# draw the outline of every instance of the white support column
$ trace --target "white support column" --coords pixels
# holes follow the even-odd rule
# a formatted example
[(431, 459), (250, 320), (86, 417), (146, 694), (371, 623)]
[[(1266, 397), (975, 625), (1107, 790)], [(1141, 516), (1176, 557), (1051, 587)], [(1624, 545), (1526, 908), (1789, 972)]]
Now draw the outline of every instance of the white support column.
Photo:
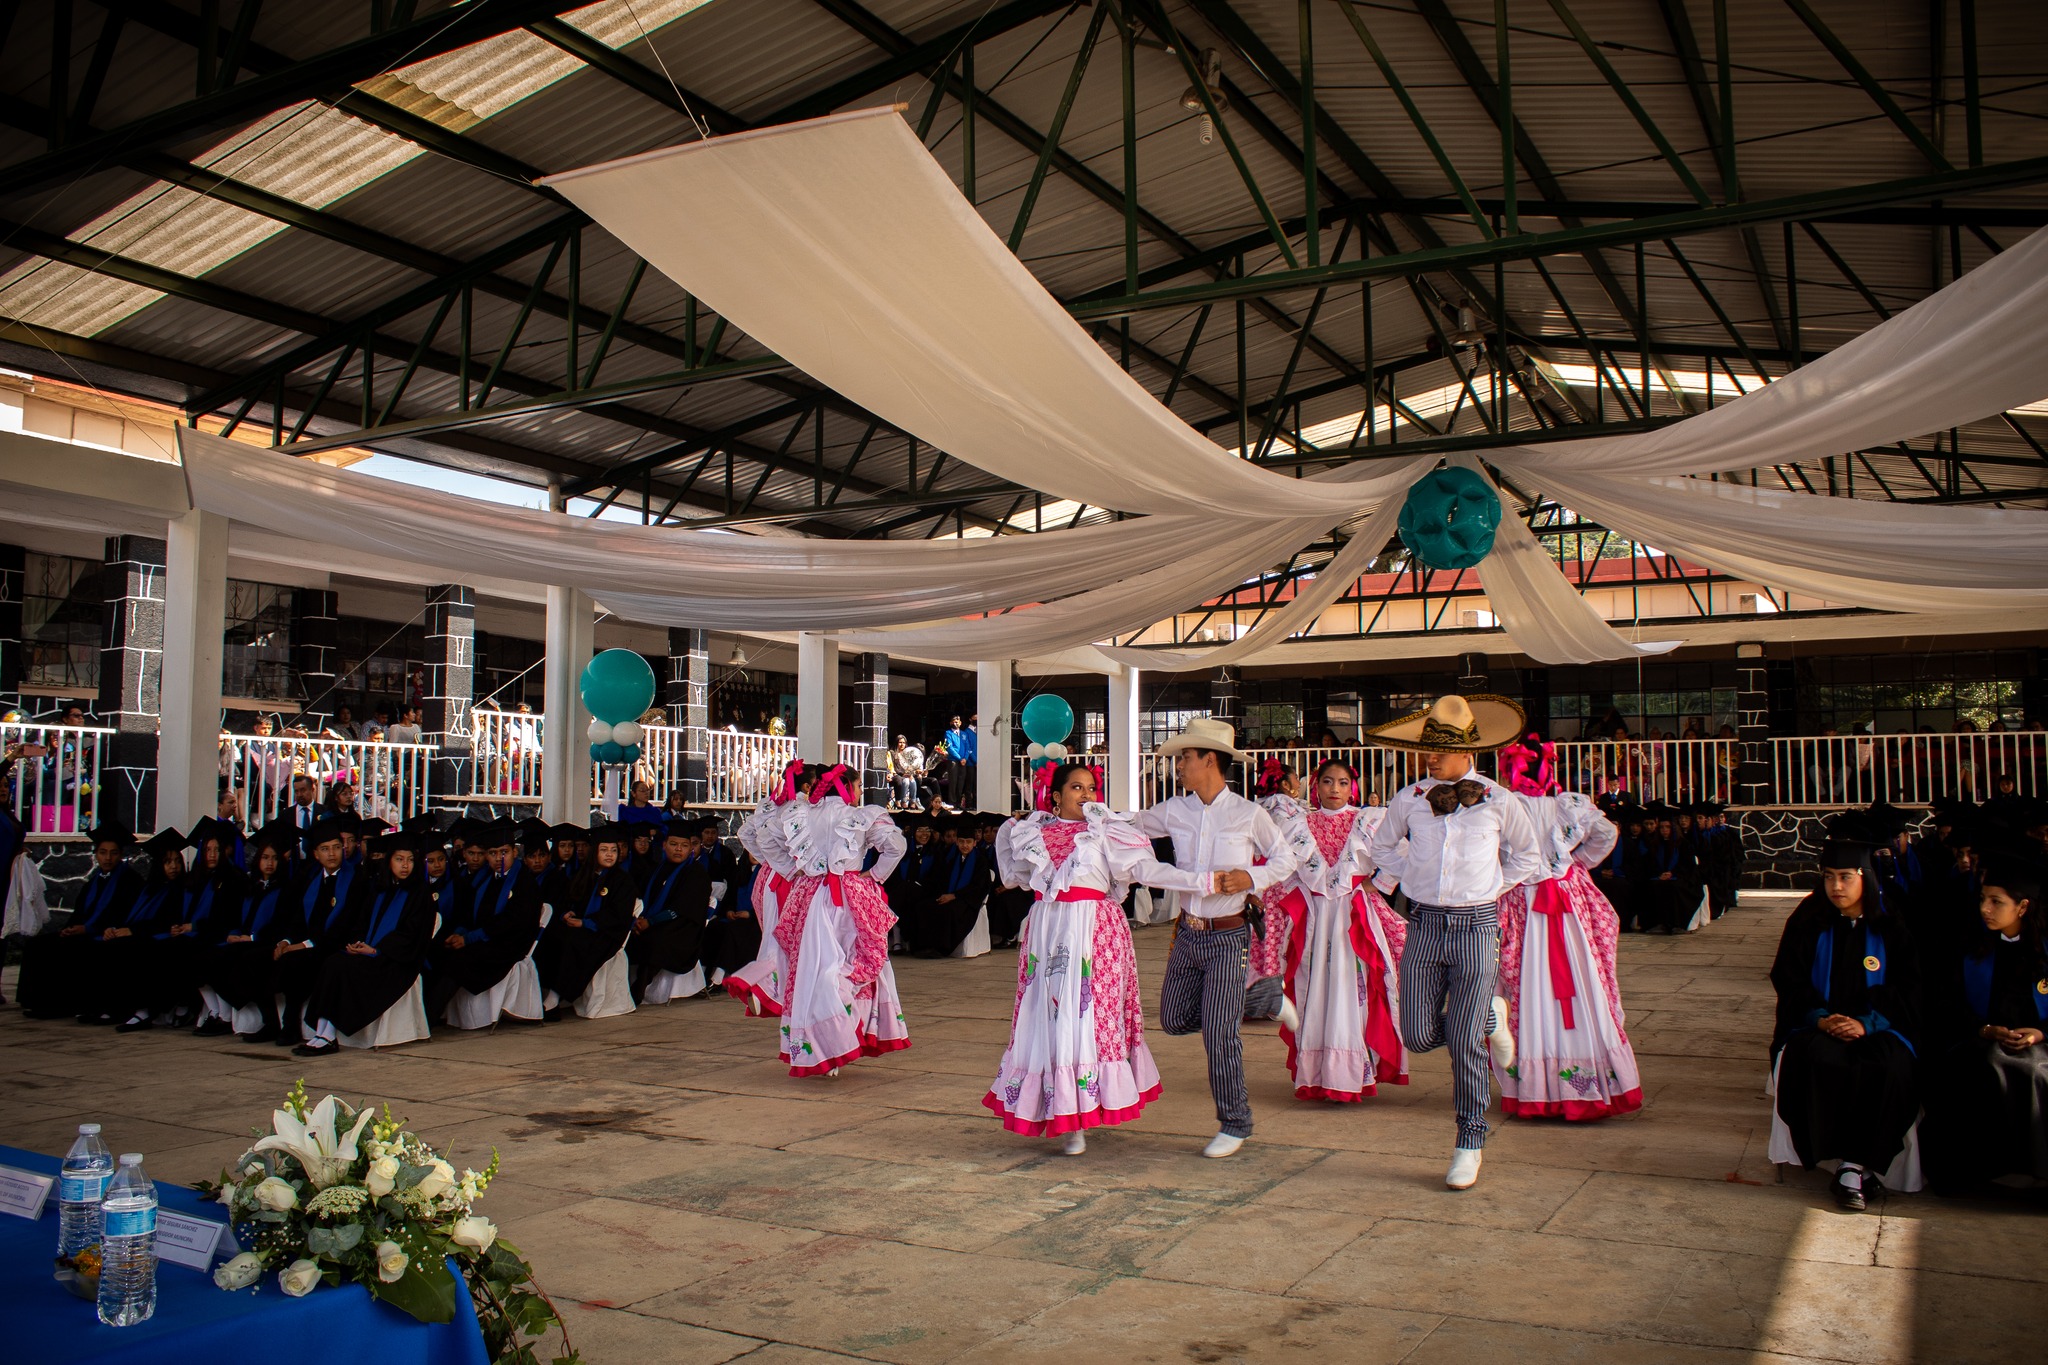
[(979, 662), (976, 668), (977, 696), (977, 778), (974, 799), (976, 809), (1000, 813), (1014, 810), (1018, 803), (1012, 754), (1012, 733), (1015, 717), (1011, 714), (1014, 666), (1011, 661)]
[(1140, 671), (1132, 666), (1107, 677), (1108, 697), (1107, 731), (1108, 755), (1108, 803), (1113, 810), (1132, 811), (1139, 807), (1139, 691)]
[(229, 520), (222, 514), (194, 510), (168, 521), (158, 757), (157, 828), (187, 829), (202, 816), (214, 815), (217, 805)]
[(580, 696), (580, 675), (594, 654), (594, 603), (588, 595), (571, 588), (552, 586), (548, 587), (544, 671), (545, 702), (541, 778), (541, 818), (552, 824), (590, 822), (591, 766), (586, 733), (592, 719)]
[(805, 631), (797, 636), (798, 668), (798, 710), (797, 719), (798, 757), (806, 762), (830, 765), (837, 761), (839, 730), (839, 648), (835, 637)]

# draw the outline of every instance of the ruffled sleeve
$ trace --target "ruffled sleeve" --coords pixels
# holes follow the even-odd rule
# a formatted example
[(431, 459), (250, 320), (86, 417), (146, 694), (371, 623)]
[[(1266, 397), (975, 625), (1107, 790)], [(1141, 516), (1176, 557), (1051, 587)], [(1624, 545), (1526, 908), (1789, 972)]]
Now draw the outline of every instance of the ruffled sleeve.
[(1026, 819), (1007, 822), (997, 829), (995, 851), (998, 875), (1001, 884), (1008, 887), (1029, 887), (1041, 891), (1049, 882), (1052, 869), (1050, 854), (1044, 843), (1043, 827), (1052, 817), (1048, 812), (1032, 812)]
[(1170, 864), (1161, 864), (1155, 859), (1153, 845), (1133, 814), (1114, 811), (1098, 802), (1084, 806), (1084, 817), (1101, 849), (1111, 882), (1110, 897), (1120, 902), (1134, 883), (1171, 890), (1192, 882), (1191, 875)]
[(1556, 808), (1551, 833), (1552, 842), (1561, 846), (1561, 851), (1551, 859), (1556, 875), (1562, 875), (1568, 861), (1575, 861), (1585, 868), (1598, 867), (1610, 856), (1619, 839), (1619, 831), (1594, 802), (1581, 793), (1562, 792), (1551, 798)]
[(765, 843), (772, 853), (778, 848), (784, 858), (784, 866), (776, 870), (791, 878), (802, 875), (821, 875), (828, 869), (822, 856), (815, 830), (814, 807), (801, 798), (778, 805), (770, 817), (775, 838)]
[(789, 860), (780, 840), (776, 816), (779, 809), (773, 799), (765, 799), (741, 824), (736, 833), (737, 839), (756, 862), (780, 870), (786, 869)]
[(873, 849), (880, 855), (868, 874), (879, 884), (888, 880), (903, 858), (907, 848), (907, 840), (884, 807), (869, 805), (860, 808), (860, 813), (868, 818), (864, 836), (864, 850)]

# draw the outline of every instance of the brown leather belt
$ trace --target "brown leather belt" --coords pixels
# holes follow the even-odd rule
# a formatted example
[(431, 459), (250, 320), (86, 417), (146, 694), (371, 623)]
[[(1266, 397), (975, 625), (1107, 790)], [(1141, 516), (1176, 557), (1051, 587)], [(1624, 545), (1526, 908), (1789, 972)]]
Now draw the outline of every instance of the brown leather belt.
[(1244, 926), (1247, 922), (1245, 914), (1241, 914), (1206, 919), (1187, 915), (1181, 916), (1181, 928), (1197, 932), (1204, 932), (1228, 930)]

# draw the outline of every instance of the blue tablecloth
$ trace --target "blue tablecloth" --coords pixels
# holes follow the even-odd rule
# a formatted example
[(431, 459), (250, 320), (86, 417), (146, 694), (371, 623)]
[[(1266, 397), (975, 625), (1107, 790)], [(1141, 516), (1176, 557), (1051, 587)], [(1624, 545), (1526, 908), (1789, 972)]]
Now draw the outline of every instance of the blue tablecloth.
[[(71, 1294), (51, 1273), (57, 1234), (57, 1200), (53, 1192), (39, 1221), (0, 1214), (0, 1359), (25, 1362), (93, 1362), (105, 1365), (167, 1365), (171, 1362), (224, 1365), (261, 1359), (289, 1360), (295, 1365), (486, 1365), (486, 1348), (467, 1293), (457, 1292), (456, 1320), (444, 1325), (424, 1324), (370, 1296), (361, 1286), (321, 1287), (302, 1299), (285, 1296), (270, 1272), (251, 1289), (229, 1293), (216, 1288), (209, 1274), (160, 1261), (156, 1311), (148, 1322), (122, 1329), (99, 1324), (94, 1305)], [(193, 1190), (157, 1183), (161, 1206), (184, 1214), (221, 1219), (222, 1207), (204, 1203)], [(59, 1158), (0, 1146), (0, 1164), (40, 1173), (56, 1173)]]

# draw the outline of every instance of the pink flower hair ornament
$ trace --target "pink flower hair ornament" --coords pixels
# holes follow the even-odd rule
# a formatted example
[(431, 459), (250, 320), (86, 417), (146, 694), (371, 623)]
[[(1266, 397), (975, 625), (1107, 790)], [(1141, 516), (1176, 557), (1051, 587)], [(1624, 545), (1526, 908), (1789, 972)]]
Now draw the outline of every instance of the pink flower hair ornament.
[(790, 761), (786, 766), (780, 782), (771, 799), (777, 804), (784, 804), (794, 799), (798, 795), (797, 780), (805, 765), (801, 759)]

